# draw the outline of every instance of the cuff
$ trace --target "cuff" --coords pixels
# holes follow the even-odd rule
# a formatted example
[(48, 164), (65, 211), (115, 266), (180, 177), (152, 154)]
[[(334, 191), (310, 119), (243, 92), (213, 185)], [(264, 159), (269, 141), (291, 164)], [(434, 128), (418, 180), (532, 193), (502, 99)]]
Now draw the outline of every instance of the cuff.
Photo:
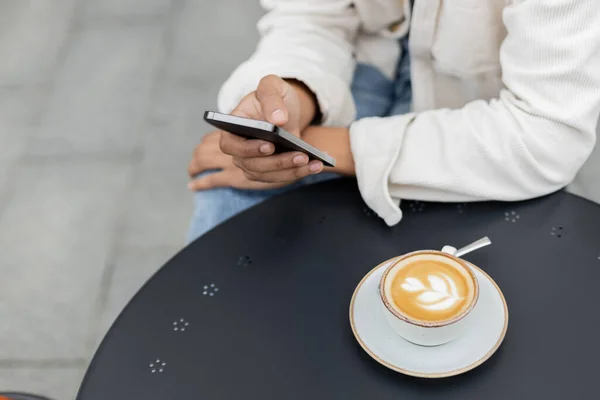
[(401, 221), (403, 215), (399, 205), (399, 200), (391, 197), (389, 187), (389, 179), (391, 171), (398, 157), (406, 129), (415, 117), (415, 113), (385, 118), (364, 118), (352, 124), (350, 128), (350, 141), (358, 184), (362, 197), (366, 204), (382, 218), (390, 226), (394, 225)]

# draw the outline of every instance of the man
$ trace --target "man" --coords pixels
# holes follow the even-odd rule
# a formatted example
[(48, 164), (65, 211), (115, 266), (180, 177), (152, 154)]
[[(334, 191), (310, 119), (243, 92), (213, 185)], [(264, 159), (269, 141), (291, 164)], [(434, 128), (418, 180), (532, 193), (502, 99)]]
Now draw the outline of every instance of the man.
[(595, 130), (600, 110), (600, 2), (588, 0), (416, 0), (412, 2), (396, 0), (262, 0), (268, 14), (258, 23), (262, 38), (253, 57), (236, 69), (219, 94), (220, 111), (275, 123), (337, 159), (337, 168), (329, 169), (299, 153), (273, 154), (274, 146), (263, 141), (245, 140), (224, 132), (210, 133), (196, 149), (189, 167), (191, 189), (198, 190), (190, 240), (198, 236), (226, 218), (284, 189), (331, 177), (331, 173), (356, 176), (363, 199), (390, 226), (402, 219), (401, 199), (436, 201), (523, 200), (554, 192), (570, 183), (593, 149), (596, 137)]

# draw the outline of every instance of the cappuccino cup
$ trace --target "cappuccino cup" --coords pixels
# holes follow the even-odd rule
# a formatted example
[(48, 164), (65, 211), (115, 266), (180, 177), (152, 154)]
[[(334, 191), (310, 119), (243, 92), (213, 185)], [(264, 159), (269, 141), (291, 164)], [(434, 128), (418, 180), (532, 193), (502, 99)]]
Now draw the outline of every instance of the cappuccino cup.
[(426, 250), (409, 253), (398, 258), (383, 273), (379, 287), (381, 302), (385, 318), (394, 331), (409, 342), (424, 346), (437, 346), (458, 338), (467, 329), (472, 312), (477, 303), (479, 295), (479, 284), (473, 270), (465, 261), (453, 256), (454, 247), (446, 246), (442, 251)]

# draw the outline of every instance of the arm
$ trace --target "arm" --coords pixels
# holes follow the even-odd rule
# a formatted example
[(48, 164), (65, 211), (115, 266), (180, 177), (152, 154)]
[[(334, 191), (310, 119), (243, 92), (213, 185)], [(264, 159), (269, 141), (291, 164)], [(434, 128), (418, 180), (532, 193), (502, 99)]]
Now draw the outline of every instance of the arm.
[(258, 24), (261, 39), (255, 52), (251, 58), (237, 68), (223, 86), (219, 94), (219, 109), (223, 112), (230, 113), (239, 103), (243, 97), (256, 89), (261, 78), (271, 74), (299, 81), (314, 93), (318, 101), (323, 124), (348, 126), (354, 118), (355, 110), (349, 86), (354, 68), (354, 61), (352, 55), (353, 41), (359, 27), (359, 18), (350, 0), (262, 0), (262, 5), (268, 12)]
[[(219, 109), (223, 112), (268, 121), (285, 129), (298, 136), (315, 119), (326, 125), (349, 125), (355, 114), (354, 104), (350, 91), (350, 82), (354, 68), (352, 52), (354, 37), (358, 31), (359, 19), (351, 0), (262, 0), (269, 13), (258, 23), (262, 38), (254, 55), (237, 69), (223, 86), (219, 95)], [(219, 186), (229, 186), (243, 188), (256, 187), (257, 183), (278, 186), (288, 184), (307, 175), (318, 173), (324, 168), (320, 161), (309, 161), (305, 154), (295, 152), (273, 155), (274, 148), (272, 144), (256, 140), (246, 140), (221, 131), (218, 150), (211, 141), (197, 146), (188, 170), (192, 177), (207, 169), (221, 169), (221, 172), (196, 180), (190, 184), (190, 189), (201, 190)], [(214, 160), (224, 160), (220, 164)]]
[(351, 176), (355, 175), (355, 166), (350, 144), (350, 136), (348, 128), (338, 127), (326, 127), (310, 126), (302, 132), (301, 138), (308, 143), (336, 159), (336, 167), (325, 167), (324, 171), (333, 172), (342, 175)]
[(444, 109), (387, 118), (367, 118), (354, 123), (350, 130), (350, 139), (356, 173), (366, 203), (391, 225), (397, 223), (403, 216), (397, 204), (399, 199), (417, 199), (434, 201), (517, 200), (532, 198), (558, 190), (570, 182), (593, 148), (595, 140), (595, 128), (600, 108), (600, 2), (583, 0), (528, 0), (504, 9), (504, 20), (508, 33), (500, 53), (505, 89), (491, 102), (475, 101), (457, 110)]

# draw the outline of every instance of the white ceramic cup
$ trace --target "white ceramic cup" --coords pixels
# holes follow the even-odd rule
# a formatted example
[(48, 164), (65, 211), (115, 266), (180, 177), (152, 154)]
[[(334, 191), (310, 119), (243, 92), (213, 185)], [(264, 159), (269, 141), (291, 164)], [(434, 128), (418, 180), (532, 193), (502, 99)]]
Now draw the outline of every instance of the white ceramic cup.
[[(471, 319), (472, 311), (476, 306), (479, 295), (479, 284), (471, 267), (463, 260), (454, 256), (456, 249), (450, 246), (444, 246), (443, 251), (425, 250), (409, 253), (398, 258), (383, 272), (379, 287), (381, 304), (386, 320), (396, 333), (405, 339), (418, 345), (427, 346), (437, 346), (451, 341), (460, 337), (467, 328)], [(409, 262), (413, 258), (420, 255), (433, 255), (437, 257), (444, 257), (457, 266), (465, 269), (473, 280), (474, 295), (468, 306), (460, 313), (448, 320), (436, 322), (430, 322), (416, 321), (398, 312), (391, 304), (385, 293), (386, 281), (390, 271), (400, 263)]]

